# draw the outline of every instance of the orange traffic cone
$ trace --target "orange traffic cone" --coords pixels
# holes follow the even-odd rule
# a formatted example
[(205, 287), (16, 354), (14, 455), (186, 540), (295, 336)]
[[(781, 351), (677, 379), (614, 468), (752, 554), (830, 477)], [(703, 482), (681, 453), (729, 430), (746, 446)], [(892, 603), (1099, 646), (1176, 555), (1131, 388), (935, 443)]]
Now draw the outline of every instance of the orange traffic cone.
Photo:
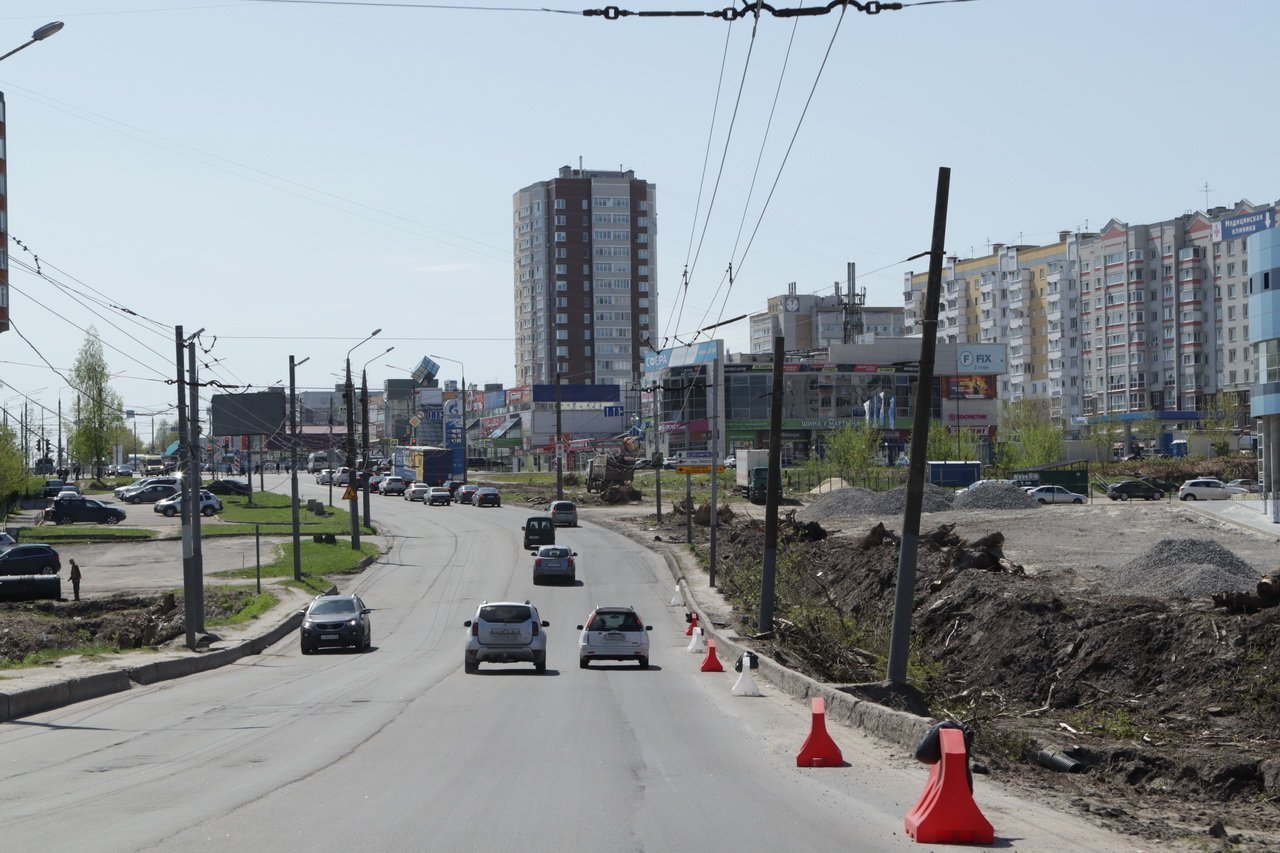
[(828, 733), (825, 724), (825, 699), (819, 697), (811, 699), (811, 730), (797, 755), (797, 767), (837, 767), (843, 765), (842, 753)]
[(723, 668), (716, 654), (715, 643), (714, 639), (708, 639), (706, 656), (700, 667), (701, 672), (724, 672)]
[(924, 792), (905, 818), (905, 830), (916, 842), (927, 844), (950, 843), (991, 844), (994, 839), (994, 828), (981, 812), (973, 798), (968, 775), (967, 755), (963, 730), (955, 728), (939, 728), (940, 760), (933, 764)]
[(689, 616), (689, 623), (684, 636), (692, 636), (694, 629), (698, 627), (699, 619), (696, 611)]

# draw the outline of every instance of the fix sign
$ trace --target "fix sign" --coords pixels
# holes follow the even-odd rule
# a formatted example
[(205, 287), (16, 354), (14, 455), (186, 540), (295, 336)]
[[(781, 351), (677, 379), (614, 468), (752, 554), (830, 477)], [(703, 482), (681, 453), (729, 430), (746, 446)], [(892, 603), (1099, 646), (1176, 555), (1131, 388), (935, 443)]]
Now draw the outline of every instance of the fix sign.
[[(956, 363), (961, 373), (979, 375), (999, 375), (1007, 372), (1007, 348), (1005, 344), (957, 344)], [(939, 367), (946, 363), (940, 361)]]

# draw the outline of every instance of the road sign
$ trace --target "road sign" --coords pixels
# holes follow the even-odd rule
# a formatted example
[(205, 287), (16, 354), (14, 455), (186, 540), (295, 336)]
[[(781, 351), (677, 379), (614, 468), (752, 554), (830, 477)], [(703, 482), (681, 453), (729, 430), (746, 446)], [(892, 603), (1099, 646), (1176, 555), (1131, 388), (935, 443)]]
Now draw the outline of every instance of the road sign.
[(420, 419), (416, 416), (409, 418), (409, 424), (414, 427), (418, 427), (421, 422)]
[(682, 454), (683, 458), (692, 460), (695, 459), (700, 460), (705, 459), (709, 460), (714, 458), (715, 454), (711, 451), (686, 451)]
[(621, 417), (624, 413), (624, 407), (620, 405), (615, 406), (605, 406), (603, 409), (603, 417)]
[(350, 501), (357, 499), (357, 490), (349, 484), (343, 494), (342, 500)]

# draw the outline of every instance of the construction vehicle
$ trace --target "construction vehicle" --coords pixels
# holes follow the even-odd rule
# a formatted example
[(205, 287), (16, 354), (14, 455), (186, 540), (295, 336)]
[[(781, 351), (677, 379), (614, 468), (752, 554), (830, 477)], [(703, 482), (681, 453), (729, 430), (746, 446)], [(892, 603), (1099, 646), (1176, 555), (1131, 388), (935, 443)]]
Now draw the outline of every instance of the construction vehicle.
[(634, 477), (635, 459), (622, 452), (599, 452), (589, 460), (586, 475), (586, 486), (589, 493), (605, 493), (613, 487), (629, 490)]

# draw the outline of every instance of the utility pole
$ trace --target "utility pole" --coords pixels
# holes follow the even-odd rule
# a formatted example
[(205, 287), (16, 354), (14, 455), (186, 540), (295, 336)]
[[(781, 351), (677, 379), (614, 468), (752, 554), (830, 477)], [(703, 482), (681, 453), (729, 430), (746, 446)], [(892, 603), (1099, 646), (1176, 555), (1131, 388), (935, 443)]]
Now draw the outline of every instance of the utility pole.
[(557, 372), (555, 379), (555, 423), (556, 433), (554, 445), (556, 472), (556, 482), (557, 500), (564, 500), (563, 481), (562, 448), (562, 410), (561, 387), (561, 374)]
[(370, 480), (373, 472), (369, 470), (370, 457), (369, 438), (369, 416), (367, 378), (367, 371), (362, 369), (361, 403), (362, 437), (361, 445), (362, 449), (362, 467), (365, 471), (363, 489), (363, 506), (364, 522), (365, 526), (370, 526)]
[(300, 533), (298, 468), (298, 433), (296, 387), (296, 366), (309, 360), (309, 356), (300, 362), (295, 362), (295, 356), (289, 356), (290, 429), (291, 515), (293, 551), (293, 576), (295, 581), (302, 581), (300, 550)]
[(333, 507), (333, 481), (335, 477), (338, 466), (336, 464), (337, 456), (333, 439), (333, 394), (329, 393), (329, 404), (328, 423), (329, 429), (328, 452), (326, 456), (327, 464), (330, 470), (329, 483), (329, 496), (328, 500), (329, 506)]
[[(658, 427), (660, 410), (658, 393), (659, 383), (655, 380), (652, 385), (651, 414), (653, 423), (654, 437), (650, 458), (656, 462), (659, 454), (658, 447)], [(654, 465), (655, 475), (655, 494), (657, 523), (662, 524), (662, 502), (661, 473), (665, 463), (664, 457), (663, 464)]]
[(936, 352), (938, 319), (950, 178), (950, 167), (939, 167), (922, 333), (920, 365), (911, 439), (909, 467), (891, 636), (886, 680), (895, 685), (906, 685), (910, 632), (916, 575), (918, 543), (924, 486), (924, 479)]
[[(200, 618), (195, 611), (196, 601), (193, 567), (190, 519), (191, 503), (189, 485), (185, 477), (179, 477), (179, 486), (181, 501), (181, 526), (184, 602), (184, 617), (187, 647), (193, 651), (196, 647), (196, 627)], [(183, 326), (175, 326), (177, 385), (178, 455), (177, 464), (181, 466), (188, 442), (187, 410), (184, 352), (185, 338), (183, 332)]]
[(200, 458), (199, 384), (195, 342), (193, 335), (188, 344), (189, 378), (188, 434), (189, 442), (186, 477), (190, 496), (189, 506), (192, 547), (192, 573), (195, 598), (196, 630), (203, 635), (207, 632), (204, 622), (203, 561), (201, 535), (201, 490), (202, 482)]
[(710, 419), (710, 441), (712, 453), (711, 469), (710, 520), (709, 562), (709, 586), (715, 589), (717, 570), (717, 542), (718, 522), (717, 501), (719, 470), (721, 460), (718, 442), (718, 423), (716, 403), (716, 367), (719, 362), (713, 362), (711, 369), (711, 380), (708, 386), (708, 415)]
[(781, 443), (783, 404), (783, 365), (785, 354), (785, 337), (774, 337), (769, 439), (764, 552), (762, 565), (761, 594), (758, 629), (761, 634), (773, 631), (774, 593), (777, 553), (779, 500), (781, 489)]
[(347, 494), (349, 495), (348, 508), (350, 516), (351, 544), (352, 550), (360, 550), (360, 511), (356, 481), (358, 474), (355, 467), (356, 455), (354, 415), (354, 393), (349, 354), (346, 360), (346, 378), (344, 391), (347, 411), (347, 435), (346, 444), (348, 475)]

